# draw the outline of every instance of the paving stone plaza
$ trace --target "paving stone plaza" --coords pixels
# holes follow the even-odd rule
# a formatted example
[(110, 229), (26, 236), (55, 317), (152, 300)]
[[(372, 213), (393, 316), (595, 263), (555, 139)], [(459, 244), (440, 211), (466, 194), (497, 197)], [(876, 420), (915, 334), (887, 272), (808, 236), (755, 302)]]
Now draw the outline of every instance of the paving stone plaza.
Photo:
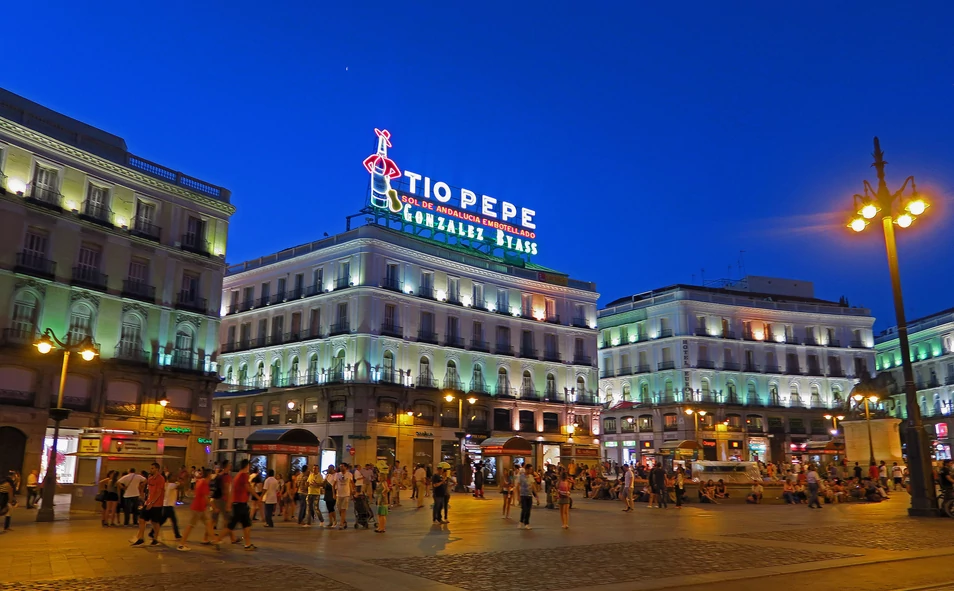
[(74, 589), (93, 591), (133, 588), (148, 591), (194, 588), (212, 591), (240, 588), (257, 591), (291, 588), (304, 591), (399, 590), (528, 591), (594, 589), (609, 591), (652, 589), (760, 589), (774, 581), (790, 586), (804, 583), (816, 589), (945, 589), (954, 578), (949, 566), (954, 550), (954, 522), (944, 519), (912, 519), (905, 516), (907, 498), (900, 494), (881, 504), (841, 504), (814, 511), (803, 506), (726, 504), (663, 510), (640, 506), (631, 514), (621, 513), (622, 503), (576, 499), (569, 530), (561, 530), (558, 512), (534, 507), (531, 531), (518, 530), (516, 520), (501, 520), (499, 499), (476, 500), (463, 494), (452, 497), (449, 525), (431, 526), (429, 509), (416, 510), (410, 503), (392, 511), (386, 535), (362, 530), (329, 531), (280, 522), (271, 531), (256, 523), (252, 533), (258, 552), (244, 552), (240, 546), (206, 547), (195, 544), (191, 552), (176, 552), (169, 529), (159, 547), (130, 548), (131, 528), (102, 529), (95, 516), (79, 516), (49, 524), (34, 524), (31, 511), (15, 509), (13, 531), (0, 536), (0, 589), (24, 591)]

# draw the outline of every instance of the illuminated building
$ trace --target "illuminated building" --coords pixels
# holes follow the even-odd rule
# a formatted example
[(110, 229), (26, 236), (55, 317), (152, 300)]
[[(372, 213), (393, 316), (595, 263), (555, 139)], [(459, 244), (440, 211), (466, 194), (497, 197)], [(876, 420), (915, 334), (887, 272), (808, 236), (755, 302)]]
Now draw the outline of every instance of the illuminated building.
[[(63, 352), (56, 350), (42, 356), (32, 344), (49, 328), (61, 339), (90, 337), (98, 346), (101, 355), (92, 361), (70, 357), (63, 404), (73, 412), (63, 424), (59, 448), (65, 454), (76, 452), (80, 428), (118, 429), (145, 438), (164, 439), (164, 463), (177, 469), (183, 464), (205, 465), (208, 456), (198, 437), (207, 437), (212, 393), (217, 383), (213, 356), (218, 346), (219, 309), (228, 221), (234, 211), (228, 191), (131, 154), (121, 138), (52, 111), (7, 91), (0, 90), (0, 341), (0, 469), (14, 468), (26, 474), (40, 468), (51, 405), (55, 405)], [(91, 484), (96, 472), (95, 461), (66, 456), (59, 478), (65, 483)], [(112, 468), (146, 467), (151, 460), (136, 457), (100, 463), (101, 474)]]
[(832, 422), (823, 417), (846, 407), (848, 395), (859, 376), (869, 375), (875, 363), (871, 328), (875, 320), (867, 309), (816, 299), (811, 283), (753, 276), (717, 287), (676, 285), (616, 300), (599, 311), (601, 396), (610, 400), (610, 410), (603, 412), (603, 457), (620, 462), (637, 461), (666, 453), (671, 458), (680, 444), (687, 454), (701, 447), (700, 458), (781, 461), (788, 460), (793, 450), (800, 459), (803, 445), (810, 449), (831, 438)]
[[(908, 321), (911, 360), (913, 367), (920, 411), (925, 420), (925, 428), (931, 439), (935, 459), (950, 459), (951, 445), (948, 433), (950, 418), (954, 412), (954, 310), (949, 309), (925, 317)], [(876, 365), (881, 383), (887, 390), (890, 399), (885, 401), (885, 410), (897, 418), (907, 418), (897, 328), (893, 326), (875, 337)]]

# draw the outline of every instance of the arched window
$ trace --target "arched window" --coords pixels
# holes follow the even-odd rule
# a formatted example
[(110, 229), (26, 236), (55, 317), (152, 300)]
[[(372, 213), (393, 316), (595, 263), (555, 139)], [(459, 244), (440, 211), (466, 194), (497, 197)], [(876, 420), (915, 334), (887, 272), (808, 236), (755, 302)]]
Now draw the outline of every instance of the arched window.
[(822, 406), (820, 395), (819, 386), (813, 383), (810, 387), (810, 406), (813, 408), (821, 408)]
[(13, 332), (13, 336), (24, 341), (31, 341), (35, 338), (39, 307), (37, 298), (31, 293), (27, 291), (21, 291), (17, 296), (14, 303), (11, 328)]
[(471, 391), (481, 393), (486, 393), (487, 391), (482, 371), (482, 366), (476, 362), (473, 368)]
[(332, 360), (332, 366), (329, 377), (330, 381), (339, 382), (344, 380), (345, 362), (345, 353), (344, 349), (340, 349)]
[(536, 393), (534, 387), (532, 375), (529, 370), (525, 370), (522, 375), (521, 388), (521, 396), (525, 397), (536, 398)]
[(452, 360), (448, 360), (446, 368), (444, 382), (444, 388), (452, 390), (462, 390), (462, 387), (458, 373), (456, 363)]
[(417, 383), (419, 387), (437, 387), (434, 382), (430, 365), (430, 361), (426, 356), (422, 356), (419, 361), (418, 374)]
[(496, 396), (510, 396), (510, 385), (507, 372), (505, 368), (502, 367), (498, 369), (497, 377), (496, 390)]
[(270, 372), (270, 385), (273, 387), (278, 387), (283, 385), (283, 381), (281, 377), (281, 361), (277, 359), (273, 361)]
[(708, 401), (710, 394), (710, 383), (708, 378), (701, 378), (701, 394), (704, 401)]
[(749, 382), (747, 385), (747, 390), (746, 399), (745, 403), (750, 405), (758, 403), (757, 389), (755, 383)]
[(631, 385), (627, 382), (622, 385), (622, 396), (624, 401), (630, 401), (631, 397)]
[(70, 313), (70, 320), (68, 334), (68, 338), (71, 343), (78, 343), (87, 337), (92, 338), (92, 310), (89, 305), (83, 302), (77, 302), (72, 307)]
[(255, 377), (255, 385), (258, 387), (264, 387), (266, 381), (265, 370), (265, 366), (263, 361), (259, 361), (257, 365), (257, 369)]
[(769, 385), (769, 404), (775, 406), (780, 406), (780, 399), (778, 389), (778, 385), (773, 383)]
[(226, 370), (225, 378), (225, 382), (229, 384), (234, 384), (233, 379), (233, 369), (230, 365)]
[(247, 386), (251, 384), (249, 384), (248, 368), (247, 364), (243, 363), (239, 369), (239, 375), (238, 377), (239, 381), (239, 385)]
[(288, 385), (295, 386), (299, 385), (299, 360), (297, 356), (292, 358), (290, 367), (288, 373)]
[(790, 386), (790, 393), (789, 406), (802, 406), (799, 393), (798, 384), (792, 383)]
[(843, 401), (842, 391), (840, 386), (835, 385), (831, 387), (832, 397), (832, 401), (833, 405), (840, 405)]
[(933, 410), (936, 415), (940, 415), (942, 410), (941, 399), (939, 392), (933, 395)]
[(673, 383), (671, 379), (666, 379), (664, 383), (664, 390), (665, 402), (674, 402), (673, 393)]
[(548, 373), (546, 377), (546, 396), (551, 399), (556, 397), (557, 393), (556, 386), (556, 381), (555, 377), (552, 373)]
[(397, 382), (395, 374), (394, 363), (394, 354), (390, 351), (385, 351), (383, 355), (383, 363), (381, 380), (388, 383), (395, 383)]
[(642, 382), (640, 385), (639, 394), (639, 399), (636, 401), (642, 403), (647, 403), (650, 401), (649, 392), (649, 384), (646, 382)]
[(319, 372), (318, 361), (318, 356), (315, 352), (309, 357), (308, 366), (308, 374), (307, 378), (309, 383), (314, 383), (318, 381)]
[(726, 391), (727, 399), (728, 403), (737, 403), (737, 393), (736, 384), (730, 380), (726, 385)]
[(926, 397), (922, 395), (919, 402), (920, 410), (921, 414), (925, 416), (929, 416), (927, 404)]
[(586, 382), (583, 376), (578, 376), (576, 383), (576, 395), (580, 396), (586, 393)]
[(193, 350), (194, 342), (194, 335), (192, 329), (187, 326), (182, 326), (176, 331), (175, 344), (172, 356), (172, 365), (178, 368), (187, 369), (195, 369), (195, 355)]
[(116, 353), (117, 357), (125, 359), (139, 360), (143, 358), (142, 335), (142, 323), (138, 315), (127, 313), (123, 315), (121, 327), (120, 341), (116, 349)]

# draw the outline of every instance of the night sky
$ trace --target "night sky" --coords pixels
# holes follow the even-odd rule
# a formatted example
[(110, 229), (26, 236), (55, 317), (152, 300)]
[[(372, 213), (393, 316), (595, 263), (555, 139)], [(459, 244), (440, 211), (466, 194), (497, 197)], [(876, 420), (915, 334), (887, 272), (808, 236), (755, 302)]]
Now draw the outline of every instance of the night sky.
[(935, 204), (924, 218), (899, 235), (902, 276), (911, 319), (953, 306), (951, 199), (954, 194), (954, 40), (954, 2), (843, 2), (519, 3), (460, 3), (290, 2), (34, 2), (11, 3), (3, 9), (7, 42), (0, 86), (125, 138), (131, 152), (231, 189), (237, 210), (230, 228), (229, 263), (242, 261), (344, 230), (344, 216), (361, 209), (369, 180), (360, 162), (373, 151), (375, 126), (393, 132), (391, 156), (403, 168), (537, 210), (539, 263), (597, 283), (603, 306), (614, 298), (667, 285), (750, 274), (791, 277), (815, 282), (816, 296), (873, 308), (878, 331), (895, 323), (883, 244), (877, 224), (861, 237), (845, 229), (852, 193), (860, 192), (862, 179), (876, 180), (871, 164), (872, 136), (880, 135), (893, 189), (912, 173)]

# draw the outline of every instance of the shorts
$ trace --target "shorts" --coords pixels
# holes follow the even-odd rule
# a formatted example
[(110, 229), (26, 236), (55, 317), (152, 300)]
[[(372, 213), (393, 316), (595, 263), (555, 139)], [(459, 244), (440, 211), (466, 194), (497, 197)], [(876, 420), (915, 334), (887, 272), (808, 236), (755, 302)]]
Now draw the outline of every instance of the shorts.
[(570, 503), (570, 498), (568, 497), (559, 497), (558, 502), (559, 505), (569, 505)]
[(327, 495), (325, 495), (325, 502), (328, 513), (334, 513), (336, 506), (336, 502), (334, 498)]
[(629, 488), (624, 488), (622, 492), (622, 496), (625, 500), (632, 497), (633, 490)]
[(336, 499), (336, 505), (339, 511), (347, 511), (349, 505), (350, 497), (346, 496), (338, 496)]
[(202, 523), (206, 523), (210, 522), (211, 517), (208, 511), (202, 510), (190, 510), (190, 525), (193, 526), (200, 522)]
[(140, 514), (140, 519), (151, 522), (157, 523), (161, 523), (163, 519), (163, 512), (162, 507), (154, 507), (150, 509), (143, 507)]
[(377, 508), (377, 512), (378, 516), (387, 516), (389, 513), (389, 509), (387, 505), (385, 504), (379, 504)]
[(902, 478), (900, 477), (895, 477), (893, 478), (894, 484), (898, 485), (902, 484)]
[(119, 500), (118, 493), (116, 492), (106, 492), (105, 495), (105, 501), (110, 502), (116, 502)]
[(227, 525), (227, 530), (234, 530), (236, 525), (241, 525), (242, 528), (250, 528), (252, 524), (248, 503), (233, 503), (231, 509), (231, 516)]

